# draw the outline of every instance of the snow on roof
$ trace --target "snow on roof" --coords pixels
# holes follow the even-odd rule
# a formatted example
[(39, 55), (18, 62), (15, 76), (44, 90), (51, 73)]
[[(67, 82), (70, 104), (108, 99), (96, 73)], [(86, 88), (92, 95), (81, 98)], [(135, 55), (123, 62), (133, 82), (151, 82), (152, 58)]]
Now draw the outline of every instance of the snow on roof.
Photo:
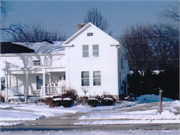
[(44, 53), (57, 52), (66, 50), (64, 48), (64, 47), (61, 46), (63, 42), (64, 41), (56, 41), (50, 42), (45, 41), (41, 42), (14, 42), (12, 43), (22, 45), (34, 50), (36, 54), (37, 53)]

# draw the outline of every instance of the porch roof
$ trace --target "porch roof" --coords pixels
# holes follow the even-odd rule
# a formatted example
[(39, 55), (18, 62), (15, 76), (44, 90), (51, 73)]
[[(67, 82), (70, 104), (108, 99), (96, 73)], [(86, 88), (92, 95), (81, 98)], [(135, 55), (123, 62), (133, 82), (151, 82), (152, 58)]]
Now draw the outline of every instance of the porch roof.
[(22, 68), (16, 67), (18, 68), (10, 68), (8, 69), (10, 74), (25, 74), (25, 71), (28, 71), (29, 74), (42, 74), (43, 72), (42, 68), (43, 69), (45, 69), (46, 73), (51, 72), (65, 72), (66, 71), (65, 67), (45, 67), (31, 68)]

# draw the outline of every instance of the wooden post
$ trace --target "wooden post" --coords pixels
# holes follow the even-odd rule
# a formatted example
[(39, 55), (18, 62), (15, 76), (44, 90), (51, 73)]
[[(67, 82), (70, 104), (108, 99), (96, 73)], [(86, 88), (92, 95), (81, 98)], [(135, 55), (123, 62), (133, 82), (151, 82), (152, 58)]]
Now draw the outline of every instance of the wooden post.
[(159, 90), (159, 113), (161, 114), (163, 112), (162, 107), (162, 95), (163, 91), (161, 90)]

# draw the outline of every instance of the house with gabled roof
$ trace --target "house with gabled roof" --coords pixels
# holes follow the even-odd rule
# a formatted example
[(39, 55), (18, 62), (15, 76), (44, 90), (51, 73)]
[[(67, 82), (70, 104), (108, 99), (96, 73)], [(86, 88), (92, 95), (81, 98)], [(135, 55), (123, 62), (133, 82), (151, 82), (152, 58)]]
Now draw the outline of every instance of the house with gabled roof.
[(83, 96), (86, 94), (83, 92), (84, 88), (87, 92), (86, 96), (101, 95), (105, 93), (113, 95), (117, 100), (120, 94), (128, 94), (127, 79), (127, 74), (129, 74), (129, 69), (128, 62), (125, 58), (125, 50), (123, 46), (116, 40), (109, 35), (104, 32), (91, 23), (78, 25), (78, 31), (64, 42), (57, 41), (55, 42), (50, 42), (20, 43), (12, 43), (14, 44), (24, 46), (35, 51), (33, 52), (24, 52), (16, 53), (8, 52), (0, 54), (1, 62), (1, 93), (6, 97), (6, 101), (13, 99), (23, 99), (26, 103), (31, 97), (44, 98), (57, 95), (62, 94), (64, 89), (70, 87), (76, 90), (79, 96)]

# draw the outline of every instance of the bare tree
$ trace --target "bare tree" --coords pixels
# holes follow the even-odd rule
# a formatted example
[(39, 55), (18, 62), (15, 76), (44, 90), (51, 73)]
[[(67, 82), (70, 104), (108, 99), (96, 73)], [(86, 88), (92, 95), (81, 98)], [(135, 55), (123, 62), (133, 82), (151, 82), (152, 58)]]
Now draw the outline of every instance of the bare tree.
[(62, 41), (66, 40), (66, 35), (64, 33), (62, 34), (55, 30), (56, 31), (49, 31), (40, 23), (36, 23), (38, 24), (26, 25), (22, 25), (20, 24), (16, 25), (17, 29), (16, 32), (12, 33), (12, 41), (17, 42), (34, 42), (46, 40), (53, 41)]
[(123, 35), (119, 40), (121, 44), (125, 46), (125, 47), (128, 51), (127, 55), (129, 62), (130, 70), (134, 71), (139, 70), (143, 72), (147, 70), (148, 69), (165, 69), (166, 66), (171, 64), (172, 65), (176, 66), (178, 65), (179, 55), (179, 32), (176, 28), (169, 24), (157, 24), (155, 25), (137, 25), (126, 28)]
[(163, 11), (159, 13), (158, 13), (160, 18), (164, 18), (162, 19), (178, 22), (180, 22), (180, 3), (178, 0), (177, 3), (173, 4), (172, 3), (170, 4), (165, 6)]
[(10, 10), (10, 2), (8, 1), (2, 0), (0, 1), (1, 15), (1, 23), (2, 23), (7, 15), (7, 11)]
[(165, 69), (165, 68), (167, 65), (176, 66), (178, 65), (179, 57), (179, 30), (174, 27), (173, 25), (167, 24), (156, 24), (151, 27), (151, 36), (150, 41), (151, 39), (151, 45), (150, 43), (153, 53), (153, 59), (155, 59), (157, 63), (157, 65), (156, 65), (158, 69)]
[(104, 31), (107, 31), (109, 26), (109, 25), (106, 19), (102, 16), (101, 12), (102, 11), (97, 8), (92, 8), (88, 10), (86, 16), (84, 18), (84, 23), (92, 22), (90, 23), (92, 23), (99, 28)]
[(125, 29), (124, 32), (123, 36), (119, 38), (120, 43), (128, 50), (127, 57), (129, 61), (129, 65), (131, 70), (135, 70), (133, 71), (139, 70), (143, 72), (148, 69), (148, 68), (151, 63), (152, 56), (152, 52), (149, 46), (148, 45), (148, 39), (149, 29), (145, 26), (138, 24), (139, 25), (132, 26), (128, 28)]
[(1, 23), (0, 30), (1, 36), (7, 35), (10, 34), (11, 35), (19, 31), (20, 29), (19, 25), (13, 24), (12, 24), (8, 27), (4, 27), (3, 24), (4, 21), (7, 16), (8, 10), (12, 9), (11, 8), (11, 2), (10, 1), (2, 0), (0, 1), (1, 15)]

